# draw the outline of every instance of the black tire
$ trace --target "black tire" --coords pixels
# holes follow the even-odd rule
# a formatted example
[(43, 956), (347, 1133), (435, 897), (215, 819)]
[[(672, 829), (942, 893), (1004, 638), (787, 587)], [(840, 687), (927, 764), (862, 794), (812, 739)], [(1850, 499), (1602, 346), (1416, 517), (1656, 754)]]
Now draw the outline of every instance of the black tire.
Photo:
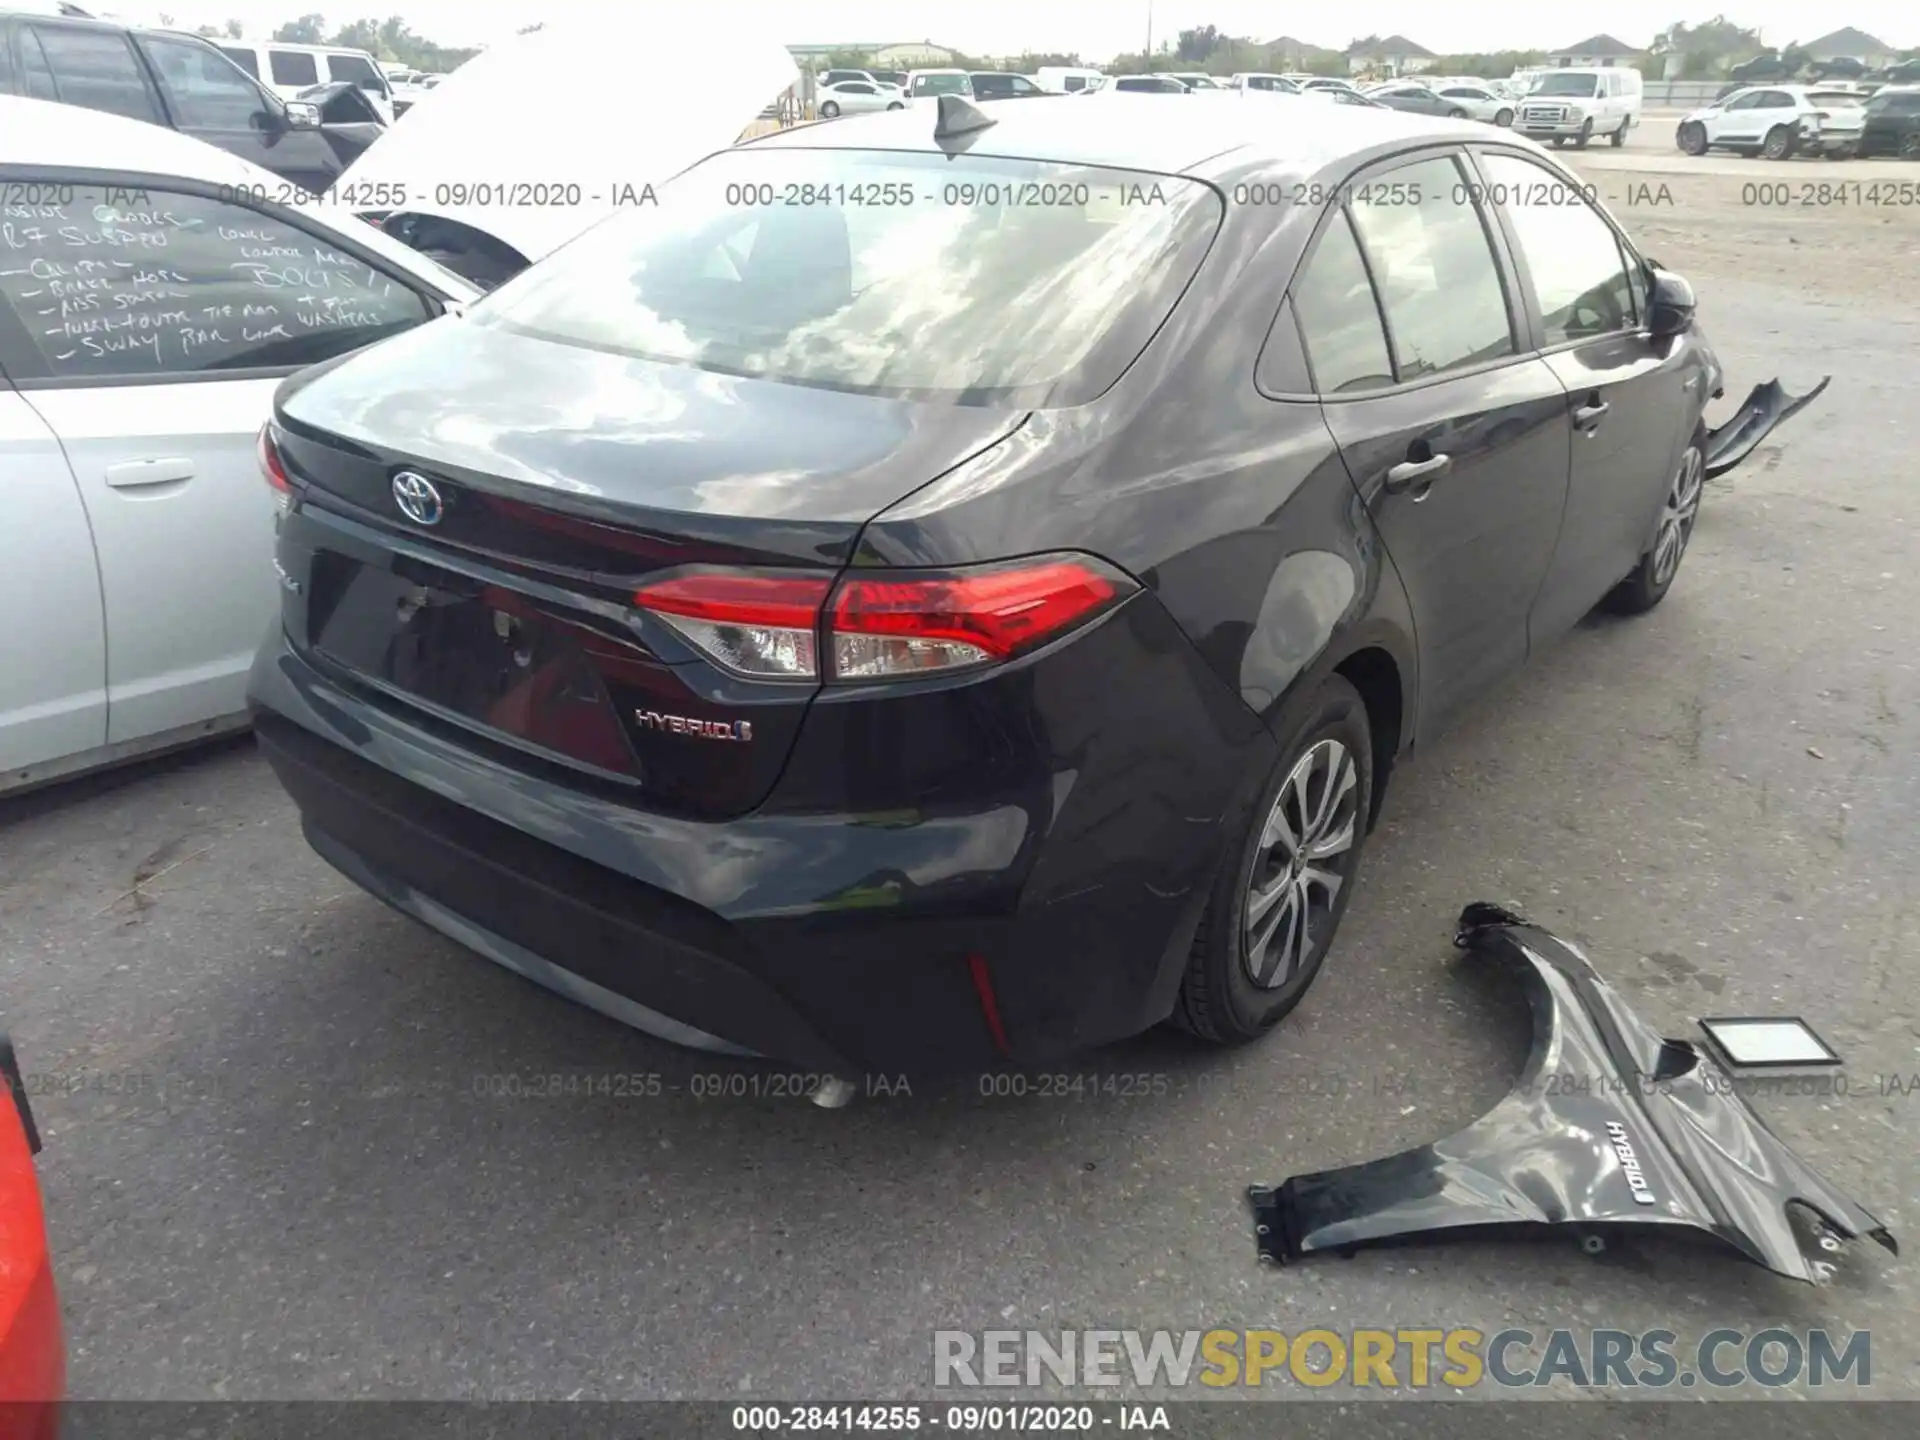
[(1514, 112), (1509, 108), (1500, 108), (1494, 118), (1494, 125), (1503, 128), (1510, 128), (1514, 119)]
[(1552, 136), (1551, 140), (1553, 148), (1558, 149), (1563, 148), (1567, 141), (1567, 137), (1561, 136)]
[(1575, 148), (1583, 150), (1588, 147), (1593, 137), (1593, 121), (1589, 119), (1583, 122), (1580, 132), (1573, 140)]
[(1626, 143), (1631, 123), (1631, 117), (1623, 119), (1618, 129), (1610, 135), (1610, 143), (1615, 148), (1623, 148)]
[(1708, 148), (1708, 137), (1704, 126), (1698, 122), (1686, 122), (1679, 126), (1676, 132), (1676, 143), (1678, 148), (1687, 155), (1696, 157), (1705, 154)]
[[(1364, 847), (1374, 784), (1371, 733), (1365, 705), (1358, 691), (1341, 676), (1330, 676), (1313, 696), (1306, 717), (1281, 749), (1281, 757), (1216, 880), (1193, 945), (1172, 1016), (1174, 1025), (1208, 1042), (1226, 1045), (1245, 1043), (1263, 1036), (1299, 1004), (1319, 973), (1351, 896)], [(1287, 881), (1298, 871), (1275, 860), (1284, 845), (1262, 846), (1268, 823), (1288, 790), (1288, 823), (1300, 831), (1302, 811), (1289, 783), (1297, 767), (1315, 763), (1306, 780), (1311, 809), (1317, 807), (1314, 777), (1331, 775), (1324, 762), (1340, 760), (1354, 776), (1351, 789), (1341, 789), (1331, 829), (1337, 831), (1351, 812), (1352, 841), (1336, 855), (1320, 851), (1318, 871), (1340, 876), (1336, 892), (1315, 906), (1312, 886)], [(1277, 984), (1256, 983), (1248, 953), (1247, 915), (1257, 868), (1268, 876), (1275, 896), (1270, 944), (1286, 941), (1287, 915), (1299, 913), (1295, 898), (1306, 895), (1306, 949)]]
[(1788, 126), (1774, 126), (1765, 137), (1761, 152), (1764, 157), (1770, 160), (1783, 160), (1791, 157), (1794, 149), (1794, 133)]
[(1691, 462), (1695, 474), (1687, 487), (1691, 507), (1680, 522), (1677, 553), (1672, 556), (1670, 567), (1662, 564), (1662, 546), (1668, 530), (1664, 522), (1647, 552), (1641, 556), (1633, 571), (1602, 599), (1602, 607), (1613, 613), (1625, 615), (1643, 614), (1658, 605), (1672, 587), (1692, 535), (1704, 486), (1705, 433), (1697, 432), (1680, 459), (1663, 502), (1663, 515), (1671, 512), (1682, 489), (1682, 478)]
[(1906, 135), (1901, 138), (1898, 152), (1901, 158), (1909, 160), (1920, 160), (1920, 130)]
[(897, 101), (888, 103), (886, 108), (890, 111), (896, 111), (904, 109), (903, 103)]
[(1454, 107), (1447, 112), (1447, 118), (1456, 120), (1460, 120), (1468, 118), (1468, 112), (1462, 108)]
[(829, 100), (822, 103), (819, 109), (819, 113), (822, 118), (837, 118), (840, 113), (840, 107), (836, 101)]

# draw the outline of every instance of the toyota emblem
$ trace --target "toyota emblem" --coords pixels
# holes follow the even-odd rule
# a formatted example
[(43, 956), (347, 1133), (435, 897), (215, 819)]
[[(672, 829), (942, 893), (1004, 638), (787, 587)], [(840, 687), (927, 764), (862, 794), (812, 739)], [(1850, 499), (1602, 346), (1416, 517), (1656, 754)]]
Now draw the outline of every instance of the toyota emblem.
[(422, 526), (435, 526), (442, 520), (445, 508), (442, 497), (435, 485), (424, 476), (409, 470), (404, 470), (395, 474), (392, 480), (392, 492), (397, 506), (406, 517)]

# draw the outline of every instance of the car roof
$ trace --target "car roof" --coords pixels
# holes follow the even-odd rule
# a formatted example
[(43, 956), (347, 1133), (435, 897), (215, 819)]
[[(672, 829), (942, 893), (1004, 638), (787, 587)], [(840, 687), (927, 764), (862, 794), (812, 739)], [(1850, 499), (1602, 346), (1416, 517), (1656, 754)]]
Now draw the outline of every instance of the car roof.
[(0, 165), (93, 169), (172, 176), (217, 185), (269, 183), (275, 190), (282, 188), (277, 177), (211, 145), (157, 124), (63, 103), (0, 94)]
[[(1467, 141), (1486, 138), (1485, 126), (1366, 107), (1294, 111), (1300, 98), (1271, 91), (1200, 92), (1178, 108), (1152, 95), (1107, 91), (993, 109), (993, 127), (975, 135), (969, 150), (980, 154), (1177, 174), (1232, 151), (1298, 172), (1316, 171), (1346, 157), (1362, 158), (1410, 140)], [(908, 110), (852, 117), (778, 132), (748, 142), (753, 149), (859, 149), (938, 152), (929, 110)]]

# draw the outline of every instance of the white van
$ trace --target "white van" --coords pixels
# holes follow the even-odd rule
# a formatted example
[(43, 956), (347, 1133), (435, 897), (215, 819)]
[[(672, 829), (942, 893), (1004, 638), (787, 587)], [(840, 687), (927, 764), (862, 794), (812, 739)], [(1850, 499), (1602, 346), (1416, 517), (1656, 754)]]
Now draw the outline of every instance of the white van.
[(1643, 81), (1637, 69), (1625, 67), (1561, 68), (1538, 74), (1518, 109), (1513, 125), (1515, 132), (1560, 146), (1571, 140), (1577, 148), (1584, 148), (1591, 140), (1606, 137), (1615, 148), (1624, 146), (1630, 129), (1639, 124), (1642, 109)]
[(1106, 80), (1105, 74), (1096, 68), (1044, 66), (1035, 70), (1034, 79), (1041, 88), (1056, 93), (1074, 93), (1099, 88)]
[(280, 96), (291, 100), (312, 87), (332, 83), (351, 83), (361, 90), (389, 125), (395, 118), (392, 87), (383, 68), (365, 51), (339, 47), (306, 45), (277, 41), (219, 39), (212, 42), (235, 63)]

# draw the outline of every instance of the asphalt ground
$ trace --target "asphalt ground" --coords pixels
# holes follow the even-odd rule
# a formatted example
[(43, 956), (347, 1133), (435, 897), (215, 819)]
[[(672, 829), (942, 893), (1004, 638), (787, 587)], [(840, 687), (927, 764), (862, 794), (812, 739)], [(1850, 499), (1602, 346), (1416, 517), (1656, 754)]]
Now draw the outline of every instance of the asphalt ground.
[[(105, 1398), (932, 1398), (935, 1330), (1370, 1326), (1673, 1329), (1684, 1344), (1718, 1327), (1870, 1331), (1874, 1396), (1920, 1392), (1920, 1295), (1911, 1266), (1863, 1246), (1821, 1290), (1676, 1242), (1628, 1244), (1594, 1260), (1567, 1245), (1465, 1240), (1270, 1271), (1256, 1264), (1244, 1187), (1421, 1144), (1469, 1122), (1506, 1092), (1527, 1050), (1527, 1015), (1514, 992), (1454, 964), (1449, 926), (1465, 900), (1501, 898), (1577, 940), (1643, 1015), (1680, 1035), (1699, 1014), (1803, 1013), (1846, 1058), (1845, 1091), (1755, 1099), (1783, 1139), (1902, 1233), (1920, 1192), (1919, 880), (1920, 670), (1916, 666), (1920, 301), (1919, 209), (1743, 206), (1739, 178), (1697, 171), (1671, 205), (1615, 209), (1694, 279), (1735, 398), (1777, 373), (1796, 391), (1830, 372), (1830, 392), (1710, 493), (1676, 590), (1649, 617), (1590, 620), (1397, 773), (1339, 943), (1307, 1004), (1265, 1044), (1220, 1055), (1159, 1032), (1073, 1063), (1080, 1086), (1032, 1080), (1015, 1096), (973, 1076), (830, 1110), (764, 1094), (770, 1071), (675, 1050), (533, 988), (368, 900), (309, 852), (267, 767), (247, 739), (0, 804), (0, 1013), (40, 1090), (41, 1165), (78, 1396)], [(1630, 184), (1632, 148), (1578, 159), (1599, 185)], [(1275, 1375), (1261, 1395), (1355, 1401), (1384, 1392), (1310, 1388)], [(1425, 1422), (1374, 1410), (1374, 1433), (1433, 1434)], [(596, 1082), (535, 1099), (551, 1074)], [(1719, 1394), (1832, 1396), (1749, 1384)]]

